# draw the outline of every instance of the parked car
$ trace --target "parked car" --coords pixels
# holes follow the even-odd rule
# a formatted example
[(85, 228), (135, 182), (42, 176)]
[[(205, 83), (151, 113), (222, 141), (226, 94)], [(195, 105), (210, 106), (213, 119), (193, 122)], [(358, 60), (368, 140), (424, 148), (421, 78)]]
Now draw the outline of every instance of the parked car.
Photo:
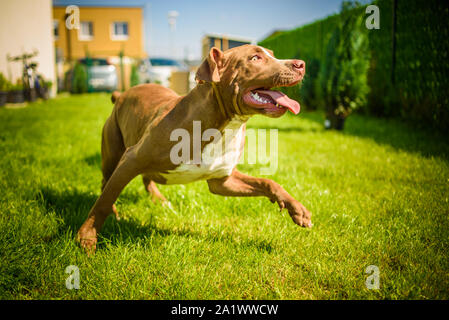
[(107, 59), (97, 58), (85, 58), (78, 61), (87, 66), (88, 76), (88, 91), (113, 91), (117, 89), (118, 82), (117, 71), (115, 66), (109, 63)]
[(168, 58), (151, 58), (142, 60), (139, 66), (139, 78), (141, 82), (146, 83), (155, 83), (160, 84), (168, 88), (170, 84), (170, 77), (172, 72), (179, 71), (189, 71), (189, 67), (182, 62), (174, 59)]

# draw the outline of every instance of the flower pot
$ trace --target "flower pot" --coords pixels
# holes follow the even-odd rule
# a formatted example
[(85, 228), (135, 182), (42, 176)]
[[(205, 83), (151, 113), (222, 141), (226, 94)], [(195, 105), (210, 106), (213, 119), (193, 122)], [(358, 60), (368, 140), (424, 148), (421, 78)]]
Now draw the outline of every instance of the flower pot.
[(325, 129), (332, 129), (342, 131), (344, 128), (346, 117), (337, 115), (335, 115), (331, 113), (326, 115), (326, 119), (324, 125), (325, 125)]
[(14, 90), (8, 92), (7, 102), (12, 103), (21, 103), (25, 102), (24, 90)]
[(8, 93), (6, 92), (0, 91), (0, 107), (5, 105), (7, 101)]
[(334, 124), (334, 129), (341, 131), (343, 130), (345, 122), (345, 118), (340, 117), (336, 117)]
[(35, 89), (34, 88), (32, 89), (26, 90), (24, 91), (24, 95), (26, 100), (32, 102), (36, 100), (37, 98), (37, 93)]
[(40, 87), (37, 91), (37, 93), (38, 97), (39, 97), (45, 100), (48, 100), (49, 98), (50, 93), (49, 92), (49, 88), (47, 87)]

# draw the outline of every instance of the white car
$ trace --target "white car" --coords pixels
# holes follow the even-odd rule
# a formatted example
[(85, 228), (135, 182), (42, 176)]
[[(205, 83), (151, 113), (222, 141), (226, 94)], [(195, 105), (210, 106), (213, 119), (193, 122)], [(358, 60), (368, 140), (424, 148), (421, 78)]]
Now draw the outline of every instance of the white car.
[(151, 58), (142, 60), (139, 66), (139, 76), (140, 82), (145, 83), (155, 83), (160, 84), (168, 88), (170, 84), (170, 77), (172, 72), (179, 71), (189, 71), (189, 68), (184, 63), (174, 59), (168, 58)]
[(107, 59), (99, 58), (92, 58), (88, 59), (84, 58), (79, 60), (80, 63), (87, 66), (88, 74), (88, 91), (107, 91), (111, 92), (117, 90), (118, 84), (118, 79), (116, 69), (116, 67), (110, 63)]

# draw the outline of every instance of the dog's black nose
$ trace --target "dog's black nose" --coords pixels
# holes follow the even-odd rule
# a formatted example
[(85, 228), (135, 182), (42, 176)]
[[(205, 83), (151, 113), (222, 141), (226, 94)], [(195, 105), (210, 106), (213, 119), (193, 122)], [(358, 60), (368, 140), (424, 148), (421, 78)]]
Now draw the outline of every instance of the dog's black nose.
[(301, 60), (293, 60), (292, 62), (292, 66), (294, 70), (298, 72), (303, 76), (305, 73), (305, 62)]

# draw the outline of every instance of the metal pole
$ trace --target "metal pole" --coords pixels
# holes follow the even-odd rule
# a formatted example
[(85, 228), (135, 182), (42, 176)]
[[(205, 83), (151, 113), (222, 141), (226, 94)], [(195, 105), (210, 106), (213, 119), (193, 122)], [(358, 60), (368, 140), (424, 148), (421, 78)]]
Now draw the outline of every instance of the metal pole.
[(171, 32), (170, 37), (170, 50), (173, 57), (174, 59), (176, 55), (175, 50), (175, 41), (174, 36), (175, 38), (176, 24), (176, 20), (179, 15), (180, 14), (176, 11), (169, 11), (168, 14), (168, 21), (170, 28)]
[(123, 46), (119, 54), (120, 60), (120, 66), (121, 84), (121, 91), (125, 91), (125, 86), (124, 69), (123, 61), (124, 53), (124, 49)]

